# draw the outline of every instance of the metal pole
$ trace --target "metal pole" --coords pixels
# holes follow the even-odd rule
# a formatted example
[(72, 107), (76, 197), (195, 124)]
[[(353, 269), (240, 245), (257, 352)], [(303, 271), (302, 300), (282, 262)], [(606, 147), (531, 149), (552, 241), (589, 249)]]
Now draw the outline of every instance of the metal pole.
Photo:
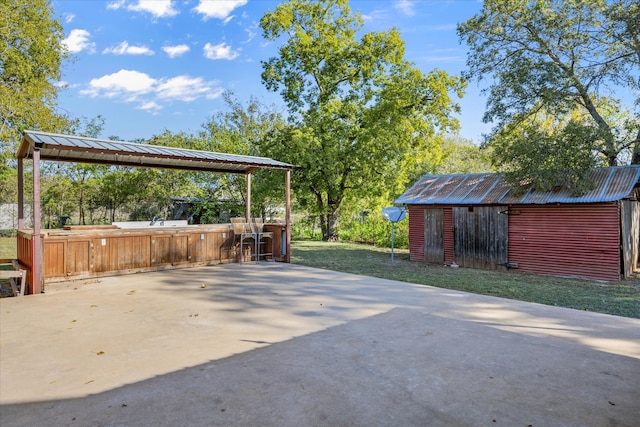
[(291, 191), (290, 184), (291, 170), (287, 168), (285, 179), (285, 201), (286, 205), (285, 210), (285, 243), (286, 247), (285, 260), (286, 264), (291, 262), (291, 216), (290, 212), (291, 210)]
[(394, 222), (392, 222), (392, 235), (391, 250), (392, 248), (391, 255), (391, 260), (393, 265), (394, 261)]

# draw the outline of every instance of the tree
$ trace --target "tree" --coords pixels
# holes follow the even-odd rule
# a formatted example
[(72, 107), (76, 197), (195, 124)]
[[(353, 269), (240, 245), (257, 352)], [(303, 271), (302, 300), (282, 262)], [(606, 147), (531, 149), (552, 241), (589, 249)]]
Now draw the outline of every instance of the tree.
[[(198, 138), (202, 145), (201, 149), (220, 152), (244, 155), (269, 157), (274, 154), (271, 150), (273, 138), (286, 124), (280, 111), (273, 106), (269, 107), (262, 104), (253, 96), (244, 106), (231, 92), (227, 92), (223, 95), (228, 111), (214, 114), (202, 127), (203, 129)], [(252, 175), (252, 194), (251, 203), (252, 209), (257, 216), (265, 217), (271, 213), (268, 209), (280, 204), (284, 199), (282, 186), (283, 178), (281, 172), (267, 169), (258, 169)], [(246, 202), (246, 181), (244, 176), (232, 174), (218, 175), (215, 187), (209, 186), (209, 195), (210, 203), (219, 203), (226, 200), (236, 205), (240, 202)]]
[(54, 13), (47, 0), (12, 0), (0, 2), (0, 202), (17, 200), (17, 169), (9, 162), (15, 155), (22, 131), (26, 129), (38, 129), (48, 131), (60, 130), (66, 126), (66, 118), (55, 112), (57, 89), (55, 82), (60, 79), (60, 66), (68, 53), (62, 48), (63, 30), (59, 22), (53, 18)]
[(63, 46), (62, 41), (64, 35), (62, 26), (54, 17), (54, 12), (47, 0), (12, 0), (0, 2), (0, 140), (10, 142), (4, 146), (2, 167), (6, 167), (5, 163), (10, 153), (15, 152), (15, 145), (20, 139), (22, 131), (26, 129), (36, 129), (48, 131), (59, 131), (67, 125), (65, 117), (55, 112), (57, 97), (56, 81), (60, 80), (60, 69), (62, 61), (68, 57), (68, 53)]
[(263, 63), (262, 79), (268, 90), (280, 92), (289, 109), (292, 127), (281, 131), (279, 147), (274, 147), (277, 158), (296, 165), (292, 178), (292, 187), (301, 206), (309, 208), (320, 220), (323, 240), (337, 240), (336, 226), (340, 207), (346, 195), (365, 197), (374, 196), (392, 186), (405, 185), (404, 165), (414, 151), (437, 152), (439, 148), (431, 138), (436, 132), (457, 127), (457, 122), (451, 116), (459, 107), (451, 100), (450, 91), (462, 96), (464, 81), (438, 70), (425, 74), (404, 59), (404, 44), (397, 30), (359, 34), (364, 24), (361, 15), (351, 12), (347, 0), (327, 0), (321, 1), (289, 0), (264, 15), (260, 23), (265, 39), (272, 40), (287, 37), (278, 54)]
[[(532, 178), (525, 173), (530, 161), (546, 162), (546, 158), (535, 152), (551, 147), (547, 131), (532, 128), (549, 116), (559, 117), (560, 128), (554, 129), (554, 156), (566, 155), (556, 165), (579, 171), (595, 166), (602, 160), (609, 165), (617, 165), (621, 155), (630, 151), (632, 163), (639, 163), (640, 123), (632, 113), (626, 120), (616, 121), (617, 114), (607, 116), (607, 105), (623, 111), (620, 101), (613, 99), (603, 102), (607, 94), (622, 90), (635, 95), (638, 104), (640, 57), (639, 5), (633, 0), (528, 0), (512, 1), (486, 0), (482, 12), (458, 26), (459, 37), (470, 46), (467, 77), (480, 79), (489, 78), (493, 80), (488, 89), (488, 101), (484, 121), (497, 123), (485, 144), (490, 145), (506, 138), (513, 150), (495, 149), (496, 160), (506, 165), (521, 178)], [(580, 121), (570, 120), (570, 114), (578, 110), (586, 114)], [(573, 153), (578, 148), (584, 153)], [(521, 157), (527, 151), (530, 155)]]

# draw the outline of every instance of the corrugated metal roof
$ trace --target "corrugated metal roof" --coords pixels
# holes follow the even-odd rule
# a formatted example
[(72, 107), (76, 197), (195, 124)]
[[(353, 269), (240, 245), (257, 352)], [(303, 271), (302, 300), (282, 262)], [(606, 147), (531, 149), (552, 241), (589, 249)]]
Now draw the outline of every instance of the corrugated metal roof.
[(571, 189), (562, 187), (549, 192), (527, 190), (521, 194), (508, 184), (502, 175), (489, 173), (479, 174), (425, 175), (394, 202), (398, 204), (416, 205), (427, 204), (472, 205), (493, 205), (571, 203), (593, 203), (617, 201), (629, 196), (640, 181), (640, 165), (602, 168), (594, 170), (590, 173), (590, 178), (594, 181), (595, 185), (593, 189), (584, 195), (576, 197), (571, 195)]
[(292, 165), (264, 157), (247, 156), (151, 145), (73, 136), (31, 131), (24, 131), (21, 145), (18, 151), (18, 157), (25, 158), (32, 158), (34, 149), (39, 149), (41, 159), (45, 160), (64, 161), (130, 166), (233, 173), (247, 173), (259, 168), (292, 169)]

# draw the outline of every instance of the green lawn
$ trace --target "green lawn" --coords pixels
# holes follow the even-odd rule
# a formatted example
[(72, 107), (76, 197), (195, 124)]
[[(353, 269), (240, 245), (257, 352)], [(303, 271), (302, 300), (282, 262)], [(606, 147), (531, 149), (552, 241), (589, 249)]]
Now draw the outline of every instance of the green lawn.
[(390, 249), (347, 243), (330, 243), (314, 241), (292, 241), (292, 262), (308, 266), (438, 287), (538, 303), (636, 318), (640, 318), (640, 280), (627, 280), (617, 283), (603, 283), (585, 280), (566, 279), (515, 272), (478, 270), (462, 268), (453, 268), (416, 262), (409, 262), (408, 250), (396, 250), (394, 265), (390, 259)]
[[(408, 250), (396, 250), (394, 265), (390, 259), (390, 249), (356, 244), (296, 240), (292, 242), (292, 262), (312, 267), (428, 285), (444, 288), (558, 306), (635, 318), (640, 318), (640, 279), (628, 280), (617, 283), (602, 283), (584, 280), (565, 279), (514, 272), (490, 271), (461, 268), (453, 268), (408, 261)], [(0, 237), (0, 258), (16, 258), (16, 237), (6, 238)]]
[(17, 257), (17, 252), (16, 246), (17, 242), (16, 237), (0, 237), (0, 259), (9, 259), (9, 258), (13, 259)]

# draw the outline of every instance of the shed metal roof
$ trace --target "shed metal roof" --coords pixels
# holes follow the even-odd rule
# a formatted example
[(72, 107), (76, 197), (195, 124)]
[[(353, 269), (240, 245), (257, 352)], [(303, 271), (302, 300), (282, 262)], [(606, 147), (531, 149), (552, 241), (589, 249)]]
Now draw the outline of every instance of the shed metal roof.
[(32, 131), (25, 131), (18, 153), (18, 158), (32, 158), (34, 149), (39, 149), (41, 159), (46, 160), (101, 164), (156, 168), (160, 168), (244, 174), (259, 168), (292, 169), (292, 165), (268, 158), (228, 154), (205, 151), (99, 139)]
[(502, 175), (490, 173), (473, 174), (433, 175), (428, 174), (423, 177), (395, 201), (396, 204), (419, 205), (429, 204), (474, 205), (494, 205), (572, 203), (593, 203), (617, 201), (628, 197), (632, 194), (634, 187), (640, 186), (640, 165), (610, 167), (593, 170), (590, 174), (590, 178), (595, 182), (595, 187), (587, 193), (581, 196), (572, 196), (569, 188), (561, 187), (548, 192), (529, 189), (522, 194), (516, 192), (514, 188), (510, 186)]

